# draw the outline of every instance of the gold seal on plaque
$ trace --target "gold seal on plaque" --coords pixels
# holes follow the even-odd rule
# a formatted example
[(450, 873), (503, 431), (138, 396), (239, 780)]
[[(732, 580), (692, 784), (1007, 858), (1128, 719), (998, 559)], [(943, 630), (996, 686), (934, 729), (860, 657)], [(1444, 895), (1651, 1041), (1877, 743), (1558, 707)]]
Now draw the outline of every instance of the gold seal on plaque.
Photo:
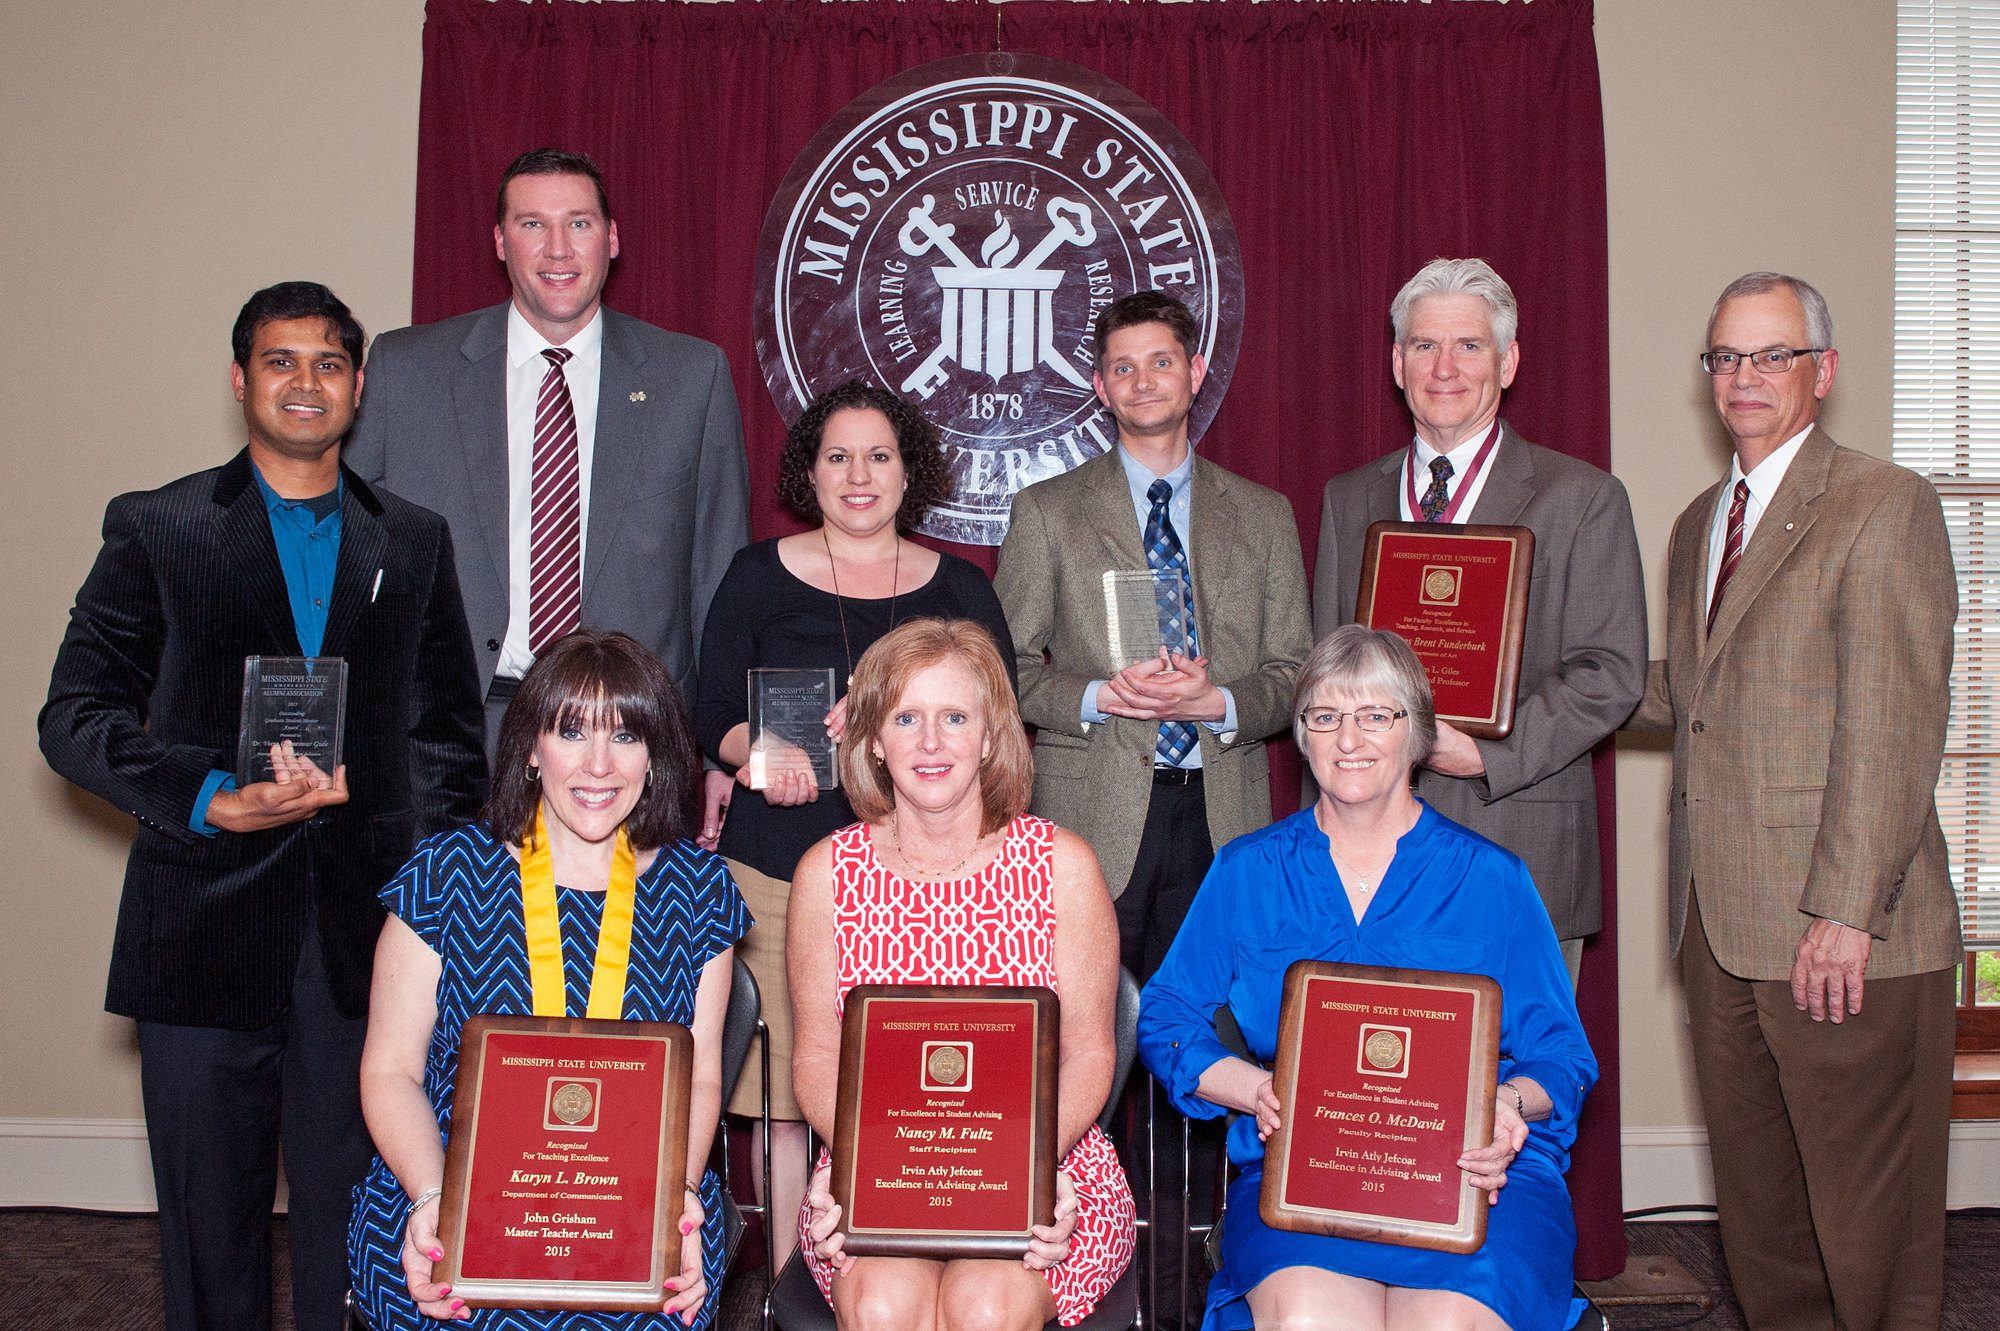
[(966, 1067), (965, 1055), (956, 1047), (946, 1045), (935, 1048), (929, 1056), (926, 1067), (929, 1078), (934, 1082), (946, 1085), (956, 1084), (964, 1074)]
[(593, 1097), (589, 1089), (578, 1083), (568, 1083), (558, 1088), (552, 1098), (551, 1105), (554, 1115), (564, 1123), (576, 1124), (590, 1117), (593, 1106)]
[(1379, 1030), (1368, 1037), (1364, 1045), (1364, 1055), (1370, 1065), (1378, 1069), (1386, 1070), (1396, 1068), (1404, 1059), (1404, 1043), (1400, 1036), (1391, 1031)]
[(1434, 567), (1427, 572), (1423, 581), (1425, 599), (1435, 602), (1447, 602), (1456, 600), (1458, 579), (1454, 571), (1443, 568)]

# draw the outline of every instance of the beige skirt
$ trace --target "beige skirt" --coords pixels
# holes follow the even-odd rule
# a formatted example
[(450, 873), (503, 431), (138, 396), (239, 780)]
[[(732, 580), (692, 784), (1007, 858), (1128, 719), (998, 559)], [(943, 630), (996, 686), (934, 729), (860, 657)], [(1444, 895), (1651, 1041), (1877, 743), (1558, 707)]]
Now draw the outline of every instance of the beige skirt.
[[(793, 1027), (785, 960), (790, 883), (765, 875), (738, 860), (725, 861), (756, 922), (735, 948), (757, 979), (763, 1019), (768, 1027), (771, 1057), (771, 1111), (773, 1119), (803, 1120), (792, 1086), (791, 1070)], [(729, 1113), (757, 1117), (761, 1111), (761, 1063), (754, 1045), (727, 1107)]]

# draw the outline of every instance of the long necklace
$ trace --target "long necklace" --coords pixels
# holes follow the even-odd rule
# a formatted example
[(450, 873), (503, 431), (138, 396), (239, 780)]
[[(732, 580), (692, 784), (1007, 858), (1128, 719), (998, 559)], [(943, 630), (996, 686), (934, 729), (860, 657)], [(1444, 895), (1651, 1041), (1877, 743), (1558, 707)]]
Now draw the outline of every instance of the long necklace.
[(924, 868), (915, 864), (901, 845), (900, 838), (899, 819), (891, 818), (892, 839), (899, 856), (908, 867), (925, 877), (942, 878), (956, 873), (964, 867), (984, 837), (984, 832), (978, 835), (965, 854), (956, 864), (945, 870), (937, 870)]
[[(853, 675), (854, 661), (844, 615), (844, 603), (838, 585), (837, 566), (823, 525), (821, 531), (829, 563), (829, 567), (843, 639), (843, 648), (847, 666), (846, 682), (851, 685)], [(899, 535), (896, 539), (892, 569), (892, 595), (890, 599), (889, 630), (895, 628), (895, 605), (899, 584), (900, 554), (901, 541)]]

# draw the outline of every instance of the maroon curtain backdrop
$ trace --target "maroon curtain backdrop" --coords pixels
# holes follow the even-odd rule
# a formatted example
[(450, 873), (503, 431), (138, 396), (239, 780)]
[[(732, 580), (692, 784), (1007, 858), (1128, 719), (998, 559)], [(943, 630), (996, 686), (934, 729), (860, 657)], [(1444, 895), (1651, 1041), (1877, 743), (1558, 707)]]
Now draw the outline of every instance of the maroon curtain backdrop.
[[(1412, 428), (1389, 369), (1388, 303), (1403, 280), (1436, 255), (1483, 255), (1510, 281), (1521, 303), (1524, 356), (1504, 414), (1528, 438), (1609, 466), (1606, 202), (1601, 109), (1590, 0), (1454, 5), (949, 3), (497, 4), (482, 0), (430, 0), (424, 35), (413, 316), (424, 323), (504, 300), (509, 292), (490, 239), (494, 184), (508, 160), (527, 148), (554, 145), (589, 151), (605, 169), (623, 250), (605, 294), (614, 308), (718, 343), (729, 356), (744, 417), (758, 537), (798, 529), (772, 495), (782, 423), (760, 379), (750, 316), (757, 238), (767, 205), (798, 150), (848, 100), (896, 72), (945, 56), (999, 48), (1059, 57), (1103, 72), (1154, 104), (1185, 133), (1218, 179), (1240, 237), (1247, 294), (1241, 352), (1227, 398), (1200, 448), (1210, 458), (1290, 497), (1310, 565), (1325, 479), (1406, 443)], [(1613, 846), (1609, 761), (1598, 763), (1606, 876), (1605, 929), (1587, 950), (1580, 1006), (1604, 1075), (1588, 1106), (1570, 1177), (1579, 1223), (1578, 1274), (1599, 1279), (1622, 1270)], [(1274, 765), (1275, 809), (1295, 808), (1296, 755)], [(991, 570), (992, 550), (955, 548)]]

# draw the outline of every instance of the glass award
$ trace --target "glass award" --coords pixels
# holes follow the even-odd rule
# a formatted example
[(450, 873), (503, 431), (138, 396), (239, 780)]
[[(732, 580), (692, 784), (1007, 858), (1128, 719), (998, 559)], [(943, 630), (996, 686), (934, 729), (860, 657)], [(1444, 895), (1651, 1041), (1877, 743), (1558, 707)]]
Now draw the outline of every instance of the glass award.
[(811, 770), (819, 789), (833, 789), (840, 785), (834, 745), (827, 733), (824, 719), (836, 703), (834, 669), (796, 669), (758, 668), (748, 671), (748, 716), (750, 754), (747, 766), (752, 790), (766, 790), (773, 777), (787, 771)]
[(1188, 616), (1186, 600), (1187, 583), (1178, 570), (1110, 570), (1103, 574), (1109, 650), (1119, 669), (1157, 656), (1161, 645), (1185, 654)]
[(296, 757), (309, 760), (331, 779), (342, 758), (348, 664), (340, 657), (286, 657), (250, 656), (245, 659), (236, 777), (239, 785), (276, 779), (270, 756), (272, 746), (289, 742)]

